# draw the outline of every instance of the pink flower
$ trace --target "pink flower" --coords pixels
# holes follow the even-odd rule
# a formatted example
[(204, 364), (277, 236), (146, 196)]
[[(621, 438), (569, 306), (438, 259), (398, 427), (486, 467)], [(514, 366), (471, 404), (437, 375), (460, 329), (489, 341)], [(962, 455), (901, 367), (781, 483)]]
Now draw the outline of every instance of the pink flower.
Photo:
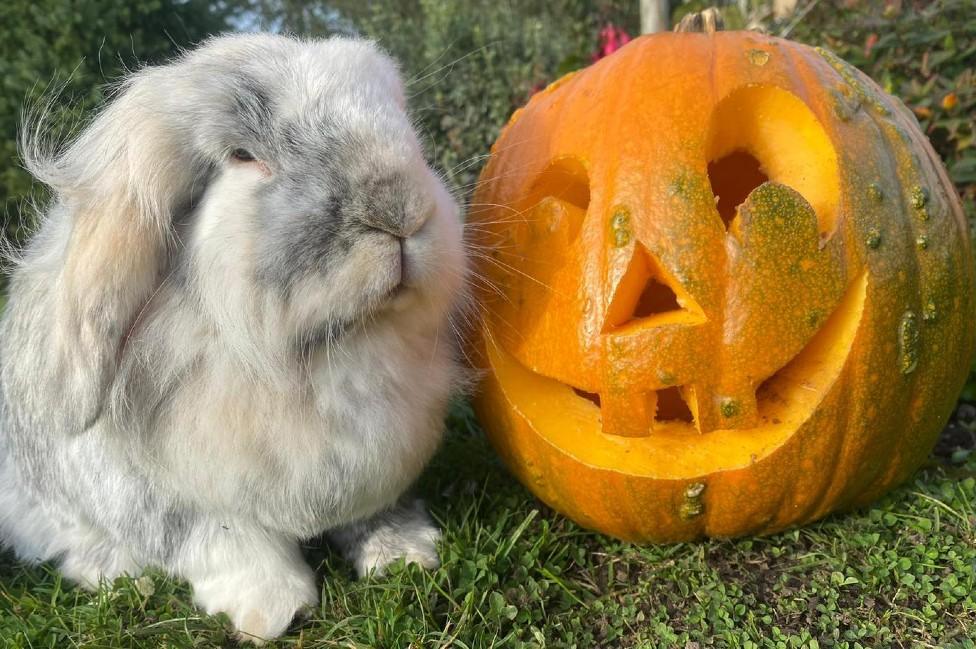
[(598, 47), (597, 51), (593, 53), (592, 58), (594, 62), (602, 58), (611, 54), (621, 47), (629, 42), (631, 38), (627, 32), (614, 24), (610, 23), (600, 30), (598, 38)]

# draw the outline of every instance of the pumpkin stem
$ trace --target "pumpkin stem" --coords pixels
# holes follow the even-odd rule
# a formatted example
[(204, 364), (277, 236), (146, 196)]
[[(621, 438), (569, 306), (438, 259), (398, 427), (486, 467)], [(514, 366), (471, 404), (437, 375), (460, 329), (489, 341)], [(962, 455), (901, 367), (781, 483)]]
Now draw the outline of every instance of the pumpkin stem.
[(690, 13), (685, 15), (674, 29), (675, 32), (693, 32), (710, 34), (724, 29), (724, 21), (720, 12), (716, 7), (711, 7), (702, 11)]

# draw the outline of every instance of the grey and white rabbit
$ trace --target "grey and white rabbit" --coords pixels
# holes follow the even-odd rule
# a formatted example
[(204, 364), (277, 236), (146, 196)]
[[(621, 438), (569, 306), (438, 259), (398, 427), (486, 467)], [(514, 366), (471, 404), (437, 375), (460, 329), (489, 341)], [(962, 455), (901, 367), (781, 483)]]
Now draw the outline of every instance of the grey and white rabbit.
[(136, 71), (77, 139), (54, 156), (27, 140), (25, 154), (31, 172), (53, 190), (54, 198), (33, 238), (13, 268), (0, 336), (0, 538), (26, 560), (57, 560), (64, 575), (87, 585), (154, 565), (191, 582), (196, 602), (208, 612), (225, 611), (242, 635), (258, 639), (279, 636), (299, 610), (318, 601), (313, 572), (301, 556), (298, 542), (326, 531), (363, 574), (401, 557), (436, 567), (438, 531), (422, 508), (401, 498), (439, 445), (447, 401), (462, 376), (449, 319), (465, 293), (466, 264), (458, 206), (425, 160), (405, 108), (404, 88), (394, 63), (369, 42), (346, 39), (304, 41), (282, 36), (247, 35), (215, 38), (170, 64)]

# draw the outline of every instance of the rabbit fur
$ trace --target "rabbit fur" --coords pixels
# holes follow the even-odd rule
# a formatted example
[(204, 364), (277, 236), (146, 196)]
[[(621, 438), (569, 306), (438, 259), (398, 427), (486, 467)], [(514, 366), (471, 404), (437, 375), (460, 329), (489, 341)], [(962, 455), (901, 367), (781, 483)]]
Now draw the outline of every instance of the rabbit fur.
[(361, 574), (401, 557), (435, 567), (438, 531), (420, 505), (401, 498), (439, 445), (448, 398), (462, 379), (450, 318), (464, 302), (467, 271), (458, 206), (426, 162), (405, 109), (404, 88), (395, 64), (371, 42), (340, 38), (310, 42), (271, 34), (216, 37), (168, 64), (131, 73), (106, 107), (72, 143), (52, 154), (29, 132), (22, 149), (29, 169), (55, 196), (30, 242), (14, 263), (0, 333), (0, 539), (26, 561), (57, 560), (64, 575), (87, 586), (153, 565), (191, 582), (196, 602), (208, 612), (226, 612), (242, 636), (260, 641), (283, 633), (296, 613), (318, 601), (313, 572), (300, 555), (299, 541), (327, 532)]

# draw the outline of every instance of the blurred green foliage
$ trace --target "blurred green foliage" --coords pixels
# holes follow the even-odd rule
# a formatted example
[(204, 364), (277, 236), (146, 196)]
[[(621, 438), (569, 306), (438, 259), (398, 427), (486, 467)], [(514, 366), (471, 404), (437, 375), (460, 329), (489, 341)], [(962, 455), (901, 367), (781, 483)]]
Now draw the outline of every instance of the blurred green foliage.
[[(335, 33), (359, 33), (378, 40), (402, 64), (415, 117), (431, 157), (463, 199), (467, 197), (491, 145), (508, 116), (536, 91), (568, 71), (587, 65), (598, 45), (598, 30), (612, 22), (634, 35), (639, 27), (637, 0), (223, 0), (214, 3), (208, 0), (8, 0), (0, 5), (0, 128), (0, 201), (9, 234), (18, 235), (29, 215), (22, 202), (33, 191), (29, 176), (17, 165), (16, 136), (22, 108), (63, 83), (60, 125), (75, 126), (92, 107), (103, 101), (105, 84), (128, 68), (166, 58), (208, 34), (230, 27), (263, 28), (320, 36)], [(801, 0), (796, 16), (779, 25), (770, 19), (766, 0), (748, 0), (748, 15), (737, 16), (739, 2), (722, 2), (730, 27), (759, 21), (770, 32), (812, 44), (824, 44), (865, 71), (914, 110), (965, 199), (968, 215), (976, 217), (976, 0)], [(707, 0), (674, 3), (676, 18)]]
[(164, 59), (211, 33), (225, 29), (232, 10), (230, 5), (201, 0), (4, 0), (0, 4), (0, 161), (0, 210), (7, 234), (19, 241), (31, 220), (31, 211), (25, 201), (37, 188), (32, 186), (31, 178), (20, 166), (17, 154), (17, 136), (23, 110), (60, 89), (53, 125), (65, 135), (81, 122), (91, 109), (104, 101), (106, 83), (115, 80), (128, 68)]

